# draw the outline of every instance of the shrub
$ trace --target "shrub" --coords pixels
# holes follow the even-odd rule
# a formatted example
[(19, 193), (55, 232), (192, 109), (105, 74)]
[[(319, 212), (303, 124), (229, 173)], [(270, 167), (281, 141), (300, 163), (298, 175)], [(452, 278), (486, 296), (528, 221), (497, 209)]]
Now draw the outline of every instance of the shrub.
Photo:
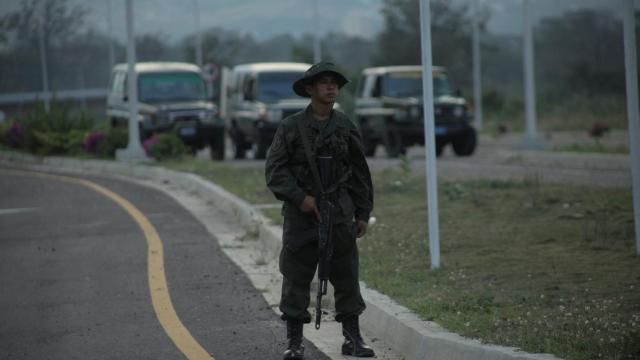
[(107, 137), (106, 133), (99, 131), (95, 131), (93, 132), (87, 133), (84, 139), (83, 144), (83, 148), (87, 153), (94, 154), (98, 154), (98, 149), (101, 143), (104, 142)]
[(15, 121), (13, 121), (0, 125), (0, 143), (1, 143), (11, 148), (18, 148), (22, 146), (24, 142), (25, 130), (23, 126), (19, 123)]
[(103, 157), (107, 157), (111, 158), (115, 157), (116, 149), (126, 148), (128, 144), (128, 130), (125, 128), (109, 128), (106, 132), (103, 140), (97, 142), (96, 155)]
[(183, 142), (175, 133), (164, 133), (160, 134), (155, 134), (150, 138), (144, 141), (143, 146), (148, 156), (149, 156), (159, 161), (175, 158), (179, 158), (187, 154), (187, 149)]
[(72, 155), (81, 153), (82, 151), (83, 140), (86, 135), (86, 131), (82, 130), (72, 130), (66, 133), (41, 131), (34, 131), (33, 135), (37, 142), (38, 146), (35, 152), (41, 155)]
[(44, 108), (41, 104), (18, 121), (24, 131), (20, 138), (19, 147), (33, 153), (42, 155), (63, 154), (77, 154), (82, 152), (83, 142), (87, 132), (96, 124), (95, 118), (90, 114), (86, 112), (73, 113), (69, 103), (53, 102), (50, 111), (46, 112)]

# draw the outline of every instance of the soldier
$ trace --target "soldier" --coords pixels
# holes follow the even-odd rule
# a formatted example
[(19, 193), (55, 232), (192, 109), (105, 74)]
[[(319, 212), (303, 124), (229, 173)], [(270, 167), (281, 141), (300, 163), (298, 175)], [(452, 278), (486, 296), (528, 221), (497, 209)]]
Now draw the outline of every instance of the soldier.
[[(307, 156), (330, 155), (334, 159), (333, 168), (335, 183), (330, 188), (330, 199), (335, 206), (333, 214), (333, 254), (329, 279), (335, 290), (336, 321), (341, 322), (345, 341), (342, 346), (342, 354), (360, 357), (374, 357), (374, 351), (364, 343), (360, 333), (358, 318), (366, 308), (359, 289), (357, 237), (362, 237), (366, 232), (370, 213), (373, 207), (373, 189), (370, 174), (361, 143), (359, 131), (344, 113), (333, 109), (339, 91), (348, 81), (332, 63), (322, 62), (312, 66), (293, 85), (294, 92), (299, 96), (311, 98), (311, 104), (304, 110), (284, 119), (277, 130), (267, 155), (265, 171), (267, 185), (277, 199), (283, 201), (282, 212), (284, 217), (283, 234), (283, 245), (280, 256), (280, 270), (283, 276), (282, 294), (280, 308), (287, 327), (288, 348), (284, 353), (284, 359), (303, 359), (303, 324), (311, 322), (311, 316), (307, 309), (310, 303), (310, 285), (313, 279), (318, 260), (318, 222), (320, 217), (315, 197), (319, 192)], [(302, 133), (308, 140), (306, 146), (302, 139)], [(312, 154), (305, 153), (305, 146), (309, 148)]]

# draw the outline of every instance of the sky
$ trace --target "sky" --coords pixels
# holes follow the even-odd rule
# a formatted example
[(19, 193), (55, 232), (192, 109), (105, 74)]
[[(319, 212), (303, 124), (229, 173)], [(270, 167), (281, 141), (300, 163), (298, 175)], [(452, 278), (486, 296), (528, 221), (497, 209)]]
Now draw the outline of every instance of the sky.
[[(381, 15), (382, 0), (138, 0), (134, 0), (135, 28), (136, 33), (160, 33), (170, 40), (175, 41), (186, 35), (195, 32), (196, 1), (201, 29), (217, 27), (249, 33), (260, 41), (278, 34), (287, 33), (296, 35), (314, 32), (313, 9), (314, 1), (318, 2), (319, 18), (318, 30), (321, 34), (331, 31), (335, 31), (372, 39), (383, 27), (383, 19)], [(107, 33), (108, 27), (108, 9), (110, 3), (114, 37), (125, 41), (125, 20), (124, 0), (70, 0), (74, 3), (81, 4), (90, 11), (88, 22), (98, 29)], [(478, 0), (493, 12), (487, 28), (493, 33), (520, 34), (522, 20), (521, 0)], [(532, 16), (535, 21), (545, 17), (561, 15), (564, 11), (581, 8), (606, 8), (617, 14), (616, 4), (620, 4), (620, 0), (531, 0)], [(0, 15), (17, 8), (21, 0), (0, 0)], [(471, 0), (450, 0), (455, 4), (470, 4)]]

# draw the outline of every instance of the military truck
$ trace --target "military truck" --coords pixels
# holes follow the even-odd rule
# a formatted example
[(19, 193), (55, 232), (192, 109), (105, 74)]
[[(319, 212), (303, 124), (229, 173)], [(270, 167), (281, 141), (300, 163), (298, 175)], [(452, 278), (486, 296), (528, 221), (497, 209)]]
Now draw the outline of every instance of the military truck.
[[(174, 62), (140, 62), (135, 65), (137, 76), (139, 124), (142, 141), (156, 133), (175, 130), (184, 143), (195, 152), (209, 145), (212, 159), (223, 160), (225, 150), (225, 122), (218, 116), (218, 108), (209, 98), (200, 68), (194, 64)], [(119, 64), (113, 67), (107, 101), (107, 118), (112, 126), (126, 126), (129, 118), (128, 91), (127, 83), (128, 69), (127, 64)]]
[[(389, 66), (364, 69), (357, 89), (355, 114), (363, 137), (363, 145), (367, 156), (373, 156), (378, 145), (383, 145), (388, 156), (393, 158), (406, 153), (407, 148), (415, 144), (424, 145), (424, 128), (422, 82), (422, 66)], [(450, 143), (456, 156), (469, 156), (474, 153), (477, 142), (476, 132), (471, 124), (472, 114), (469, 107), (458, 91), (453, 90), (444, 67), (433, 67), (436, 154), (440, 156), (445, 146)]]
[(229, 96), (229, 134), (233, 144), (235, 158), (244, 158), (247, 150), (253, 149), (255, 159), (265, 159), (266, 152), (272, 141), (278, 125), (282, 119), (303, 109), (309, 104), (309, 99), (301, 98), (294, 94), (292, 87), (293, 82), (302, 77), (304, 73), (312, 64), (302, 63), (274, 62), (272, 63), (255, 63), (238, 65), (233, 68)]

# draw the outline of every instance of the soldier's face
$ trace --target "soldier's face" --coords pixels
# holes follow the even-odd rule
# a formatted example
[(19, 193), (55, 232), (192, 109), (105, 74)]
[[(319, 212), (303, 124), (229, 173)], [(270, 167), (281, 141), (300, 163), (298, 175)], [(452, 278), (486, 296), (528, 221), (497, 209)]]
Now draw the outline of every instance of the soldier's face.
[(320, 75), (311, 85), (307, 85), (306, 89), (312, 99), (319, 102), (328, 104), (329, 103), (335, 103), (339, 92), (339, 88), (337, 80), (334, 75)]

